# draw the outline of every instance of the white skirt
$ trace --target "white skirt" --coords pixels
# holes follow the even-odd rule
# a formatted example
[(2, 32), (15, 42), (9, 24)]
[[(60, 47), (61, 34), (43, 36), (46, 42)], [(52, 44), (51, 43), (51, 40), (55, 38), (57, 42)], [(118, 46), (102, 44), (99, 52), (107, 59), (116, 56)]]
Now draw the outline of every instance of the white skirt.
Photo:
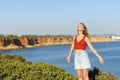
[(90, 61), (87, 53), (85, 52), (87, 51), (77, 52), (74, 51), (74, 68), (77, 69), (90, 69), (91, 67)]

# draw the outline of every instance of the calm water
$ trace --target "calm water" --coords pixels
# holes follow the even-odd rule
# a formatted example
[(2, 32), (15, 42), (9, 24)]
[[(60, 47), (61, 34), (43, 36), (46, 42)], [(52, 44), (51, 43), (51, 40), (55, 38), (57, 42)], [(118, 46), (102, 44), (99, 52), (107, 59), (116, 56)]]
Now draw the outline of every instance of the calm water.
[[(74, 54), (73, 54), (71, 59), (71, 63), (68, 64), (65, 59), (68, 54), (70, 47), (70, 45), (63, 45), (61, 46), (48, 46), (36, 48), (28, 49), (17, 50), (9, 51), (5, 51), (1, 53), (6, 54), (16, 54), (21, 56), (25, 58), (29, 61), (34, 62), (32, 63), (39, 62), (46, 62), (50, 64), (57, 65), (55, 66), (60, 66), (65, 70), (68, 72), (69, 72), (74, 75), (76, 75), (73, 64), (73, 58)], [(93, 67), (97, 67), (106, 72), (109, 72), (119, 77), (120, 77), (120, 42), (103, 42), (99, 43), (92, 43), (95, 48), (105, 60), (105, 64), (104, 65), (100, 64), (96, 56), (90, 51), (88, 47), (87, 46), (87, 51), (91, 61), (92, 67), (93, 69)]]

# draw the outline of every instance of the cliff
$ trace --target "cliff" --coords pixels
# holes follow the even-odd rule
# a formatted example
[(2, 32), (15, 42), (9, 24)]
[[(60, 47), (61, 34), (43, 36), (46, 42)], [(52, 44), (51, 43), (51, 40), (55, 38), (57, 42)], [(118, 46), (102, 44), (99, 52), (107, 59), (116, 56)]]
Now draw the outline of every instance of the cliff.
[[(53, 45), (60, 45), (71, 44), (73, 39), (73, 36), (64, 36), (61, 35), (57, 36), (20, 36), (22, 37), (18, 36), (17, 37), (13, 36), (9, 37), (4, 37), (0, 38), (0, 50), (10, 50), (14, 49), (27, 48), (42, 46)], [(90, 36), (90, 40), (93, 42), (102, 42), (113, 41), (112, 39), (107, 37), (101, 36)]]
[(0, 50), (9, 50), (13, 49), (26, 48), (36, 47), (40, 46), (53, 45), (57, 45), (70, 44), (72, 41), (72, 36), (36, 36), (38, 37), (34, 36), (36, 37), (30, 36), (23, 36), (21, 37), (6, 37), (0, 38)]

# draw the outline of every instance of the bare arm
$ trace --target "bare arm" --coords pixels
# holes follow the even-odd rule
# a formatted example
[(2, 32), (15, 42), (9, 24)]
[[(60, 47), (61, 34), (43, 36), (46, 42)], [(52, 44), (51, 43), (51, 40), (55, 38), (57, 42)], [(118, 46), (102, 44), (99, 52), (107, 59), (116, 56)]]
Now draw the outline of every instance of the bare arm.
[(70, 56), (71, 57), (74, 46), (74, 43), (72, 43), (68, 56)]
[(72, 54), (74, 47), (74, 38), (75, 38), (74, 36), (73, 40), (69, 53), (66, 59), (68, 63), (70, 62), (70, 58)]
[(88, 38), (87, 36), (85, 39), (85, 40), (87, 44), (90, 49), (98, 58), (101, 64), (105, 63), (104, 62), (104, 60), (95, 49), (92, 45), (89, 39)]

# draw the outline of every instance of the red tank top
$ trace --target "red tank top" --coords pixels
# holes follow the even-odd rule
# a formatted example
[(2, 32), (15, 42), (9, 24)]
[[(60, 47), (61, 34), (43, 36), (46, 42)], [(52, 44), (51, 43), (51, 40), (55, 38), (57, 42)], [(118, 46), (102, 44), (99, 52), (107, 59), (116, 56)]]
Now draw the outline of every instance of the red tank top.
[(85, 39), (85, 35), (80, 41), (77, 41), (77, 35), (74, 40), (74, 49), (75, 49), (85, 50), (86, 49), (86, 45), (87, 45), (84, 39)]

